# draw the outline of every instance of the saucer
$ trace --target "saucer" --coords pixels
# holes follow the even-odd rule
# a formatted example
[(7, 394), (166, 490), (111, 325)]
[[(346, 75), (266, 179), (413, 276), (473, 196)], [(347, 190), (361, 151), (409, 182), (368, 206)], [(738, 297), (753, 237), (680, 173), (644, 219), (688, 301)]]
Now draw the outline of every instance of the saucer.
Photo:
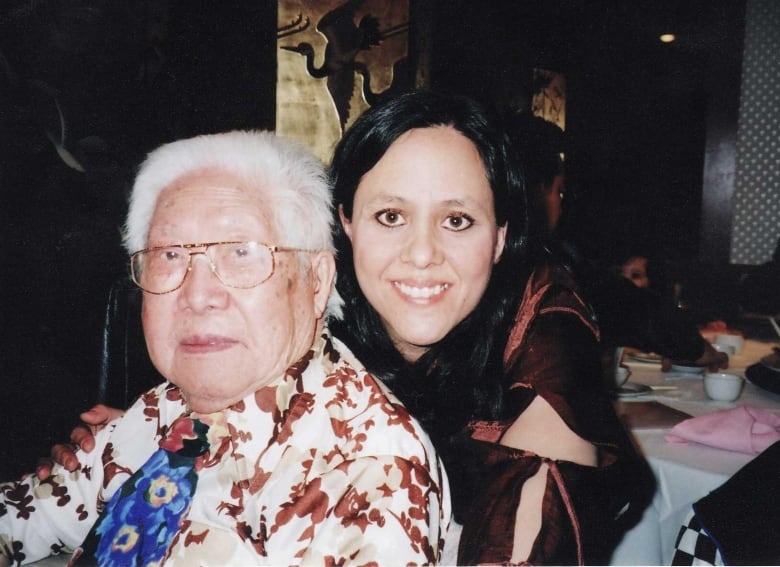
[(616, 398), (628, 398), (642, 396), (653, 392), (651, 387), (645, 384), (635, 383), (626, 383), (615, 391)]
[(632, 359), (638, 362), (651, 363), (661, 363), (662, 358), (660, 355), (653, 353), (638, 352), (627, 355)]
[(690, 374), (695, 375), (700, 375), (704, 373), (707, 367), (701, 365), (693, 364), (672, 364), (670, 369), (672, 373)]

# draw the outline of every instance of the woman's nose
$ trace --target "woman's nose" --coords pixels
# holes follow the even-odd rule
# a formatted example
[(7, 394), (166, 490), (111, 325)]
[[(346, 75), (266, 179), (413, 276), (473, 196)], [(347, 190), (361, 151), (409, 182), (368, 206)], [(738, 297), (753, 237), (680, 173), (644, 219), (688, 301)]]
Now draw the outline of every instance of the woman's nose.
[(440, 244), (437, 237), (435, 229), (425, 226), (413, 227), (409, 234), (403, 253), (402, 259), (418, 268), (424, 268), (430, 265), (439, 263), (443, 255)]
[(227, 304), (229, 293), (225, 286), (219, 279), (214, 271), (211, 261), (204, 253), (193, 253), (191, 257), (190, 268), (181, 288), (180, 301), (183, 305), (192, 309), (197, 312), (213, 308), (224, 308)]

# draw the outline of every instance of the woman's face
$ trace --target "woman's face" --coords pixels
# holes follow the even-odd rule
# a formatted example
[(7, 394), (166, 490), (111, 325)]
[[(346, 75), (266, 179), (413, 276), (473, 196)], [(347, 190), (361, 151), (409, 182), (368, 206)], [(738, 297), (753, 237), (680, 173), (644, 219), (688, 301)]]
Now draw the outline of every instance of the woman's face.
[(632, 257), (622, 265), (622, 273), (624, 277), (632, 281), (637, 287), (644, 288), (648, 288), (650, 284), (649, 278), (647, 272), (647, 266), (648, 260), (644, 257)]
[[(162, 295), (144, 294), (142, 314), (145, 336), (151, 359), (162, 375), (182, 389), (191, 409), (205, 413), (223, 409), (278, 379), (288, 367), (301, 358), (310, 348), (330, 290), (328, 270), (333, 270), (333, 259), (329, 253), (310, 253), (312, 267), (304, 271), (295, 253), (276, 253), (274, 275), (258, 286), (248, 289), (227, 288), (212, 272), (204, 254), (192, 255), (192, 269), (178, 290)], [(271, 203), (232, 175), (217, 172), (204, 172), (181, 179), (161, 193), (151, 221), (148, 242), (149, 247), (173, 244), (252, 240), (283, 245), (271, 219)]]
[(363, 176), (354, 197), (352, 220), (340, 216), (353, 247), (355, 270), (360, 287), (370, 303), (377, 310), (398, 350), (409, 361), (416, 360), (432, 345), (439, 341), (474, 309), (486, 289), (494, 263), (499, 260), (504, 245), (505, 227), (497, 227), (494, 211), (493, 196), (481, 158), (473, 143), (450, 126), (411, 130), (401, 136), (372, 169)]

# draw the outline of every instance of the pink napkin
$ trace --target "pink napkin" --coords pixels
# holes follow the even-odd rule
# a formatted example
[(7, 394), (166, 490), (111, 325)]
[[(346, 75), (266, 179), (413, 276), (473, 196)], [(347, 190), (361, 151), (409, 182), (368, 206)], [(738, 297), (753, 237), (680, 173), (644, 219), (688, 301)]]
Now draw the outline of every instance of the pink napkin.
[(692, 441), (713, 447), (751, 454), (758, 454), (775, 442), (780, 440), (780, 417), (766, 410), (750, 406), (738, 407), (684, 420), (672, 428), (664, 438), (670, 443), (687, 444)]

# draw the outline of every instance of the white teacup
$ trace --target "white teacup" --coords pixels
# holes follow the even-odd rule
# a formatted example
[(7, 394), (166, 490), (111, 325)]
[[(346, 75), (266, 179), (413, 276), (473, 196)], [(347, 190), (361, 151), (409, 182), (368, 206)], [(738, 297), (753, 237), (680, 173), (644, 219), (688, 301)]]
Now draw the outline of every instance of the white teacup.
[(614, 380), (615, 387), (619, 388), (626, 383), (629, 378), (631, 374), (630, 369), (626, 366), (621, 364), (615, 369)]
[(730, 358), (736, 354), (736, 349), (734, 345), (714, 344), (712, 344), (714, 350), (719, 352), (726, 353)]
[(744, 344), (744, 340), (742, 336), (733, 334), (718, 333), (715, 338), (714, 345), (718, 345), (725, 348), (733, 347), (733, 354), (739, 354)]
[(728, 373), (719, 372), (715, 373), (706, 373), (704, 376), (704, 389), (707, 396), (716, 401), (734, 401), (740, 396), (744, 383), (744, 379), (740, 376)]

